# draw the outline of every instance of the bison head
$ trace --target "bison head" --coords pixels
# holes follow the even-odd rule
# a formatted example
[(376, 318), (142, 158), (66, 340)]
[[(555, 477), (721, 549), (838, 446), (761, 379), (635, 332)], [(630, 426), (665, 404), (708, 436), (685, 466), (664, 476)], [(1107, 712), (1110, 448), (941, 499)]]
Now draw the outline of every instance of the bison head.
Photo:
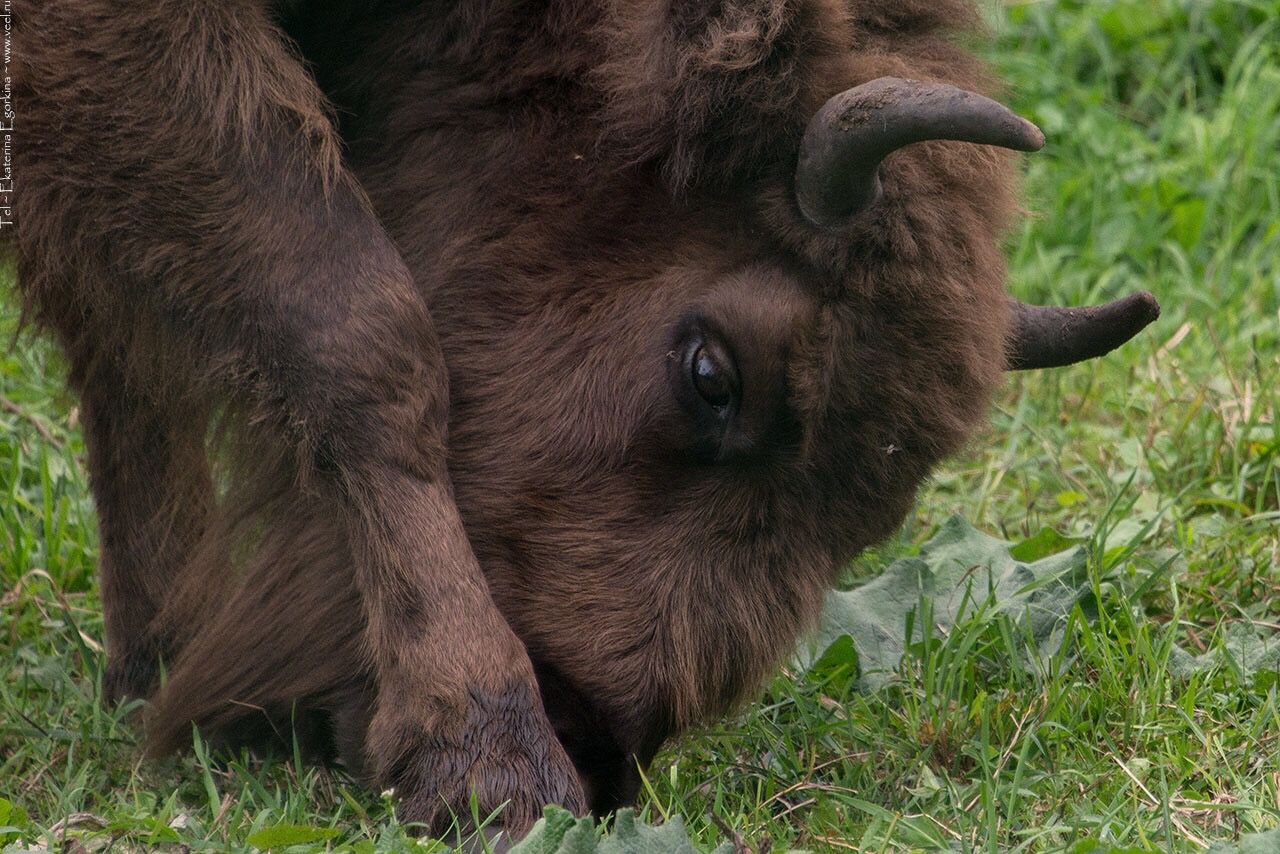
[[(1044, 140), (1034, 126), (987, 98), (947, 85), (882, 76), (914, 66), (892, 50), (919, 49), (924, 77), (977, 80), (971, 60), (949, 46), (866, 26), (864, 53), (851, 54), (802, 15), (773, 25), (745, 13), (736, 25), (771, 43), (758, 51), (698, 41), (705, 80), (682, 61), (642, 92), (645, 64), (662, 53), (660, 39), (634, 22), (626, 32), (649, 45), (632, 66), (615, 58), (602, 67), (584, 47), (541, 48), (539, 74), (515, 74), (508, 65), (535, 60), (484, 55), (499, 68), (470, 76), (434, 68), (398, 95), (377, 145), (363, 154), (363, 177), (427, 294), (451, 372), (450, 468), (460, 510), (495, 599), (535, 660), (549, 712), (601, 810), (634, 795), (636, 761), (647, 762), (667, 735), (730, 708), (761, 682), (818, 614), (825, 592), (851, 557), (895, 530), (930, 469), (974, 432), (1005, 369), (1064, 365), (1115, 348), (1156, 316), (1155, 302), (1145, 293), (1092, 310), (1037, 308), (1009, 301), (998, 244), (1013, 204), (1008, 149), (1035, 150)], [(791, 4), (816, 16), (832, 3)]]

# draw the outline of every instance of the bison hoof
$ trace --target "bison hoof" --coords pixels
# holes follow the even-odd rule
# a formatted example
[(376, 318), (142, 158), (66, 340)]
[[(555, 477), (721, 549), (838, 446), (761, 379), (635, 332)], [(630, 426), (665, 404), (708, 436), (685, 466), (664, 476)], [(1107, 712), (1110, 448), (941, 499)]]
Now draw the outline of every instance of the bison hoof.
[[(471, 691), (464, 712), (446, 723), (437, 716), (429, 722), (413, 719), (416, 704), (382, 700), (370, 726), (367, 750), (378, 784), (394, 787), (403, 821), (420, 824), (426, 833), (471, 836), (473, 850), (483, 851), (486, 843), (501, 851), (528, 832), (548, 804), (558, 804), (579, 815), (586, 813), (586, 800), (580, 778), (536, 700), (536, 687), (522, 685), (497, 697), (482, 697)], [(475, 835), (475, 827), (497, 814), (492, 829)]]

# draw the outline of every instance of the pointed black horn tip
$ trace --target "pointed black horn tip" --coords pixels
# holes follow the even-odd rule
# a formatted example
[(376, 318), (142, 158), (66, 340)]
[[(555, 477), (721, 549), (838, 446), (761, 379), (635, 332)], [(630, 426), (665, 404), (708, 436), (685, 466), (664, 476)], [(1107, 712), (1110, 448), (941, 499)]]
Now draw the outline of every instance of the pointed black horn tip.
[(1046, 138), (1042, 130), (1035, 124), (1026, 118), (1018, 116), (1018, 121), (1022, 124), (1014, 141), (1017, 143), (1007, 147), (1018, 151), (1031, 153), (1040, 151), (1046, 143)]
[(1154, 295), (1147, 291), (1141, 291), (1106, 304), (1082, 308), (1059, 308), (1027, 305), (1017, 301), (1013, 301), (1013, 325), (1007, 362), (1008, 370), (1023, 370), (1061, 367), (1106, 355), (1131, 339), (1160, 316), (1160, 306)]
[(1161, 313), (1161, 307), (1155, 296), (1150, 292), (1144, 290), (1131, 295), (1128, 299), (1132, 300), (1137, 309), (1138, 316), (1142, 319), (1142, 328), (1158, 319)]
[(1115, 326), (1116, 334), (1124, 334), (1127, 336), (1114, 346), (1119, 346), (1124, 343), (1159, 318), (1161, 311), (1160, 305), (1152, 293), (1144, 290), (1126, 296), (1112, 302), (1095, 307), (1100, 318), (1106, 315), (1110, 315)]

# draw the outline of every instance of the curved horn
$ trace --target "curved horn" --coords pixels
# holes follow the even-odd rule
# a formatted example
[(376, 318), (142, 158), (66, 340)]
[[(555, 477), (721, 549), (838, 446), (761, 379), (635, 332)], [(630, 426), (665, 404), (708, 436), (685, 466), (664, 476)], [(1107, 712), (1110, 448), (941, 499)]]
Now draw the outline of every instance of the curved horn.
[(1034, 369), (1063, 366), (1104, 355), (1126, 342), (1160, 315), (1159, 304), (1151, 293), (1144, 291), (1102, 305), (1080, 308), (1064, 308), (1035, 306), (1012, 300), (1013, 325), (1008, 350), (1008, 370)]
[(948, 85), (882, 77), (832, 96), (810, 121), (802, 140), (795, 182), (797, 202), (804, 215), (817, 226), (835, 228), (874, 203), (882, 191), (877, 170), (882, 159), (900, 147), (925, 140), (952, 140), (998, 146), (1021, 151), (1036, 151), (1044, 145), (1044, 136), (1036, 126), (989, 98)]

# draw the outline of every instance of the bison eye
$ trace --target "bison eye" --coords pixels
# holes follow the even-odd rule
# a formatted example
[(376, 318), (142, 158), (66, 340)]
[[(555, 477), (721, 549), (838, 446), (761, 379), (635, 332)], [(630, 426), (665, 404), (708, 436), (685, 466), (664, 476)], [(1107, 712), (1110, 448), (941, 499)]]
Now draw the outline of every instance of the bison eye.
[(673, 434), (673, 439), (693, 453), (700, 462), (711, 464), (726, 461), (725, 450), (736, 434), (736, 422), (745, 396), (738, 365), (727, 341), (707, 319), (699, 314), (682, 319), (666, 352), (667, 375), (675, 402), (686, 418), (679, 433)]
[(691, 377), (694, 388), (705, 402), (716, 409), (722, 409), (732, 403), (737, 391), (738, 379), (732, 363), (722, 348), (711, 342), (706, 342), (696, 348), (692, 358)]

